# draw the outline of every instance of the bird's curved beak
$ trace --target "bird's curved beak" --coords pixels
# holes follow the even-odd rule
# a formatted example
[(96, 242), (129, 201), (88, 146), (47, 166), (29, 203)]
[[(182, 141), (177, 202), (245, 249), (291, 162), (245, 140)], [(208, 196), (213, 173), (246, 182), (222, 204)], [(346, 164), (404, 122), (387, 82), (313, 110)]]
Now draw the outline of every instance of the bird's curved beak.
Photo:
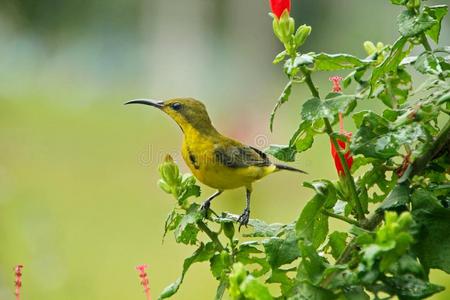
[(163, 106), (164, 108), (164, 102), (159, 100), (147, 99), (133, 99), (135, 100), (131, 100), (123, 104), (126, 104), (124, 105), (133, 104), (140, 104), (152, 106), (161, 109)]

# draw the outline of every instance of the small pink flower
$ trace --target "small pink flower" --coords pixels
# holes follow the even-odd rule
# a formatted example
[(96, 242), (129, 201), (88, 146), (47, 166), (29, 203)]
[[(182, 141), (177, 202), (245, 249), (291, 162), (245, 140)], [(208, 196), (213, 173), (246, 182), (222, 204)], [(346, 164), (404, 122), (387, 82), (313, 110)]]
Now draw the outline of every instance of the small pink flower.
[(341, 81), (343, 78), (339, 76), (333, 76), (328, 79), (332, 82), (333, 86), (332, 91), (336, 93), (341, 93), (342, 91), (341, 84), (340, 86)]
[(22, 286), (22, 271), (23, 265), (18, 265), (14, 268), (15, 276), (15, 292), (16, 300), (19, 300), (20, 298), (20, 290)]
[(146, 296), (147, 300), (151, 300), (150, 290), (149, 285), (149, 281), (147, 273), (145, 272), (148, 267), (148, 265), (144, 264), (142, 265), (140, 265), (136, 266), (136, 269), (139, 273), (140, 280), (140, 284), (143, 286)]

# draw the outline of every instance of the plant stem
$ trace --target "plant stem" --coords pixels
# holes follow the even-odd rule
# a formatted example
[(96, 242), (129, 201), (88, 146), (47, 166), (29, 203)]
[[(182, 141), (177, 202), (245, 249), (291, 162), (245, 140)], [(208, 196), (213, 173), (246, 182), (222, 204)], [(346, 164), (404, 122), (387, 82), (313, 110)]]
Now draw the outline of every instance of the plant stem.
[(202, 221), (198, 221), (197, 224), (200, 230), (201, 230), (206, 234), (207, 234), (210, 239), (216, 244), (219, 249), (219, 250), (223, 250), (224, 248), (217, 236), (217, 234), (210, 230), (206, 224)]
[[(351, 174), (344, 156), (338, 143), (336, 139), (333, 135), (333, 130), (331, 124), (327, 118), (323, 118), (325, 125), (325, 129), (330, 138), (332, 143), (335, 148), (344, 171), (344, 176), (350, 191), (353, 202), (355, 205), (357, 217), (358, 221), (362, 224), (366, 222), (364, 211), (360, 201), (356, 190), (356, 186), (353, 178)], [(310, 72), (306, 68), (302, 67), (300, 71), (304, 74), (305, 81), (314, 97), (320, 98), (319, 93), (312, 80)]]
[(424, 47), (427, 51), (432, 51), (432, 49), (425, 34), (423, 32), (421, 35), (421, 42)]
[[(420, 157), (416, 158), (412, 165), (412, 171), (407, 178), (412, 178), (413, 176), (418, 174), (423, 171), (436, 154), (440, 152), (442, 148), (450, 143), (450, 119), (444, 126), (432, 143), (425, 152)], [(364, 226), (365, 229), (369, 230), (373, 230), (382, 222), (384, 214), (382, 210), (377, 209), (373, 215), (369, 218)], [(351, 257), (351, 255), (356, 246), (355, 237), (346, 247), (342, 254), (336, 262), (336, 264), (342, 264), (348, 262)], [(326, 277), (321, 284), (322, 287), (326, 287), (332, 280), (336, 276), (337, 272), (333, 272)]]
[(321, 212), (326, 215), (330, 217), (332, 217), (343, 221), (356, 226), (360, 226), (359, 222), (356, 221), (345, 216), (344, 216), (330, 212), (330, 211), (323, 209)]

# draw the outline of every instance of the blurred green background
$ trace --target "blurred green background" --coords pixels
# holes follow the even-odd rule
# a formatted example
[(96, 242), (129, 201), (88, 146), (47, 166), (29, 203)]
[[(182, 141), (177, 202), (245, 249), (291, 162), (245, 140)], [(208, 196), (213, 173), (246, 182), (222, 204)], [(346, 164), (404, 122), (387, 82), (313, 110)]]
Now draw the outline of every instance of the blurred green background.
[[(182, 260), (195, 249), (175, 244), (170, 234), (162, 244), (163, 223), (174, 203), (172, 199), (157, 188), (157, 167), (165, 153), (171, 153), (187, 172), (179, 154), (181, 134), (176, 125), (158, 112), (141, 106), (123, 107), (124, 100), (140, 97), (165, 98), (188, 96), (204, 100), (217, 128), (226, 134), (262, 149), (271, 143), (286, 143), (297, 124), (300, 104), (309, 96), (302, 87), (296, 87), (294, 97), (278, 113), (273, 134), (268, 132), (268, 116), (285, 82), (279, 66), (272, 65), (271, 60), (281, 48), (272, 33), (268, 1), (254, 0), (169, 0), (117, 0), (65, 1), (1, 0), (0, 6), (0, 300), (13, 299), (13, 266), (20, 263), (25, 265), (23, 299), (144, 299), (134, 266), (148, 263), (151, 290), (154, 297), (180, 275)], [(395, 17), (401, 8), (390, 5), (389, 1), (351, 0), (344, 1), (304, 0), (293, 2), (293, 14), (298, 22), (313, 25), (313, 34), (305, 47), (305, 51), (350, 52), (363, 57), (362, 43), (366, 40), (392, 42), (396, 36)], [(295, 165), (307, 170), (311, 175), (300, 177), (291, 173), (279, 173), (256, 184), (251, 216), (271, 222), (289, 222), (295, 219), (310, 196), (309, 191), (301, 186), (302, 181), (321, 177), (336, 178), (327, 139), (318, 139), (313, 150), (299, 156)], [(175, 299), (212, 299), (216, 285), (206, 263), (193, 266)], [(244, 206), (244, 190), (237, 190), (226, 193), (213, 203), (214, 210), (240, 213)], [(432, 272), (432, 282), (450, 286), (450, 276), (440, 272)], [(448, 17), (443, 25), (442, 44), (449, 45), (450, 33)], [(329, 90), (328, 74), (323, 74), (318, 80), (323, 91)], [(450, 299), (450, 289), (433, 298)], [(203, 187), (202, 199), (213, 191)], [(336, 222), (332, 226), (344, 226)]]

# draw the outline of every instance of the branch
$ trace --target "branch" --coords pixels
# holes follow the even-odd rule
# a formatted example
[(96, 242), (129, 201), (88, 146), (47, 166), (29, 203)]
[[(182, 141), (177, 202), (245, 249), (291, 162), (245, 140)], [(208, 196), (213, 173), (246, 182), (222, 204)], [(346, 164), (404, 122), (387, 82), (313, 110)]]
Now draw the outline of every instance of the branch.
[(321, 212), (326, 215), (330, 217), (332, 217), (343, 221), (348, 223), (359, 227), (360, 226), (359, 222), (356, 221), (345, 216), (344, 216), (337, 214), (331, 212), (324, 209)]
[(197, 224), (200, 230), (201, 230), (208, 235), (208, 236), (217, 246), (221, 251), (225, 249), (224, 248), (217, 236), (217, 234), (210, 230), (207, 226), (203, 221), (198, 221)]

